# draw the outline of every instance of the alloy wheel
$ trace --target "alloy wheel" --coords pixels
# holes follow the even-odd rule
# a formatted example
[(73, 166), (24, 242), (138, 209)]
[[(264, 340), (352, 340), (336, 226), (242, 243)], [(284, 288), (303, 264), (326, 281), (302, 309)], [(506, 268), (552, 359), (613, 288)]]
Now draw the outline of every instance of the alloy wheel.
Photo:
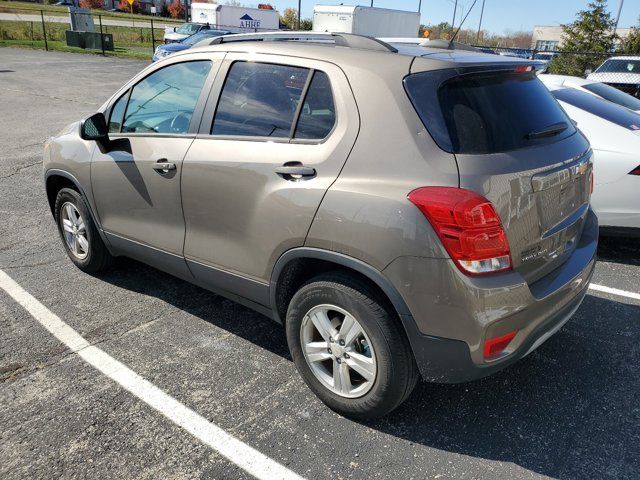
[(311, 309), (305, 316), (301, 324), (300, 335), (301, 344), (305, 359), (316, 378), (327, 388), (337, 395), (348, 398), (355, 398), (363, 396), (373, 387), (377, 373), (376, 356), (372, 345), (363, 328), (356, 318), (345, 310), (334, 305), (320, 305)]

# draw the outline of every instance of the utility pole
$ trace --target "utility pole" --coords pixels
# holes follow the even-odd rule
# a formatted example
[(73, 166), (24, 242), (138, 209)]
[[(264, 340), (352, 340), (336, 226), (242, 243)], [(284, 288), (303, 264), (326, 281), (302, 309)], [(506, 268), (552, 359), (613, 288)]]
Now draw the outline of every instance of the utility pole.
[(421, 4), (422, 0), (419, 0), (418, 11), (420, 14), (421, 12)]
[(477, 35), (476, 42), (477, 46), (479, 44), (479, 40), (481, 29), (482, 22), (483, 18), (483, 14), (485, 5), (485, 0), (483, 0), (481, 11)]
[(622, 7), (623, 9), (624, 0), (620, 0), (619, 8), (617, 14), (616, 20), (615, 22), (613, 34), (615, 38), (615, 35), (617, 30), (618, 24), (620, 18)]
[(301, 0), (298, 0), (298, 17), (297, 28), (300, 32), (301, 28)]

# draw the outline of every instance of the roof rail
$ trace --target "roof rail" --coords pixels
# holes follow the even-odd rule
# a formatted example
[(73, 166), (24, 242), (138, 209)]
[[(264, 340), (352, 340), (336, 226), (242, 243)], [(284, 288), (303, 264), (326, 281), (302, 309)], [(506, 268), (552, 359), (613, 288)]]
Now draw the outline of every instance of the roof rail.
[(382, 41), (372, 37), (345, 33), (321, 32), (298, 31), (288, 32), (277, 31), (275, 32), (252, 33), (227, 35), (214, 38), (208, 45), (237, 42), (254, 41), (318, 41), (323, 42), (332, 41), (338, 46), (361, 49), (397, 53), (398, 50), (392, 46)]

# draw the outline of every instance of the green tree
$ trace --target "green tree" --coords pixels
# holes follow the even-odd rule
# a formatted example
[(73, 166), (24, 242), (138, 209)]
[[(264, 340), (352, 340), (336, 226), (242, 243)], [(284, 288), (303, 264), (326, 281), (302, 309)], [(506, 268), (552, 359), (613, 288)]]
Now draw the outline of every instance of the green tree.
[(623, 39), (620, 46), (621, 51), (626, 54), (640, 54), (640, 18), (639, 20), (639, 26), (635, 27), (632, 27), (631, 31), (628, 36)]
[(554, 58), (549, 69), (550, 73), (580, 76), (584, 75), (586, 69), (595, 69), (606, 58), (608, 53), (612, 51), (614, 43), (613, 29), (615, 22), (607, 8), (607, 0), (593, 0), (588, 4), (587, 9), (577, 13), (575, 22), (567, 25), (562, 25), (563, 33), (563, 53)]
[(300, 30), (305, 31), (311, 31), (312, 29), (313, 24), (311, 19), (302, 19), (301, 21)]

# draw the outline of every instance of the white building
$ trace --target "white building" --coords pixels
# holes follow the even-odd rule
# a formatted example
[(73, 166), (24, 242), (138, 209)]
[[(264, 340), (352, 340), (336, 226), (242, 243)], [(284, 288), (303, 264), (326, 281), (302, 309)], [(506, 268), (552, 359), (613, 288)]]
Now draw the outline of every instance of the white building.
[[(532, 40), (531, 48), (542, 51), (549, 50), (561, 50), (563, 42), (563, 31), (561, 26), (534, 26)], [(631, 28), (618, 28), (616, 31), (617, 35), (622, 38), (626, 37), (631, 32)]]

